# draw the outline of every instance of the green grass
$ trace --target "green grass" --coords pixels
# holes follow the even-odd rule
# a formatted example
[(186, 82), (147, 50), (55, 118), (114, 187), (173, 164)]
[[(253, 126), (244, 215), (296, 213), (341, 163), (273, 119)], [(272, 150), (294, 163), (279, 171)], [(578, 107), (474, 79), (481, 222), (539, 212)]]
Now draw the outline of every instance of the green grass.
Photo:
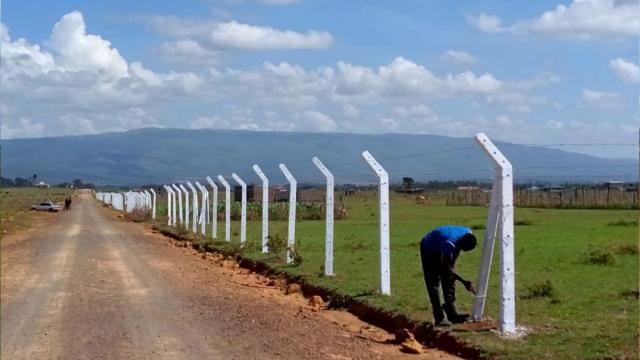
[(35, 204), (45, 201), (51, 201), (63, 205), (65, 198), (72, 194), (73, 190), (57, 188), (42, 189), (32, 188), (0, 188), (0, 224), (2, 235), (5, 236), (29, 228), (33, 219), (37, 213), (30, 211), (30, 207)]
[[(491, 356), (509, 359), (571, 359), (638, 358), (638, 227), (625, 225), (637, 221), (638, 211), (623, 210), (516, 209), (516, 260), (517, 322), (529, 330), (529, 334), (521, 340), (505, 340), (491, 332), (457, 334), (464, 340), (481, 346)], [(377, 226), (377, 201), (374, 194), (344, 198), (349, 214), (347, 219), (336, 221), (334, 244), (334, 277), (322, 277), (324, 258), (324, 221), (298, 221), (296, 228), (297, 251), (300, 256), (299, 266), (284, 265), (284, 252), (266, 255), (259, 253), (260, 220), (248, 222), (246, 256), (270, 262), (273, 266), (297, 275), (306, 276), (309, 282), (338, 289), (344, 293), (362, 298), (374, 304), (409, 315), (418, 320), (432, 320), (422, 276), (418, 247), (420, 239), (429, 229), (445, 224), (469, 225), (482, 240), (487, 211), (484, 207), (448, 207), (436, 199), (433, 206), (419, 205), (412, 196), (393, 195), (391, 202), (391, 235), (392, 295), (388, 297), (377, 294), (379, 278), (379, 262)], [(499, 286), (499, 247), (496, 246), (485, 313), (489, 317), (497, 319)], [(461, 254), (457, 270), (464, 277), (475, 280), (481, 254), (480, 247), (474, 251)], [(286, 239), (287, 221), (274, 221), (270, 223), (270, 235)], [(473, 298), (458, 285), (458, 307), (469, 312)], [(232, 242), (228, 246), (237, 248), (239, 222), (235, 220), (232, 224)], [(220, 221), (218, 237), (223, 238), (224, 225)]]

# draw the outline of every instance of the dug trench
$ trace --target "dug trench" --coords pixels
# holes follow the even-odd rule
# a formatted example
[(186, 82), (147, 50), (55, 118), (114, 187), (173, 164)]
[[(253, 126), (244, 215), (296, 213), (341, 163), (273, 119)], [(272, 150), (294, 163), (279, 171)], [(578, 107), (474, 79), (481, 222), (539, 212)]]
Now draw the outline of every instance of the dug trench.
[(278, 286), (285, 289), (287, 284), (299, 284), (303, 295), (308, 298), (318, 296), (327, 301), (327, 309), (345, 310), (367, 323), (373, 325), (393, 334), (397, 334), (406, 329), (423, 345), (429, 348), (435, 348), (466, 359), (484, 359), (490, 356), (479, 347), (468, 343), (455, 336), (454, 332), (489, 331), (496, 331), (497, 323), (491, 319), (477, 322), (471, 322), (451, 328), (436, 328), (433, 324), (411, 318), (403, 314), (391, 311), (372, 304), (364, 300), (343, 294), (337, 290), (309, 283), (303, 276), (297, 276), (275, 268), (265, 262), (249, 258), (240, 254), (209, 244), (202, 248), (170, 228), (151, 225), (150, 228), (170, 239), (173, 244), (177, 246), (193, 249), (195, 254), (202, 254), (206, 258), (208, 254), (216, 254), (216, 258), (220, 261), (232, 261), (242, 268), (271, 279), (271, 284), (275, 280)]

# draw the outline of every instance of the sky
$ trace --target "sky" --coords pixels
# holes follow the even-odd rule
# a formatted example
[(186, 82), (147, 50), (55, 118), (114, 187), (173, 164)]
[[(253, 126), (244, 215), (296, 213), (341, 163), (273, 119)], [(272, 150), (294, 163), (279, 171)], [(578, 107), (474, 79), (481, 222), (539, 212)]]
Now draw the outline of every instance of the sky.
[[(128, 1), (31, 0), (2, 2), (0, 34), (0, 114), (2, 139), (89, 134), (149, 127), (234, 129), (314, 132), (421, 133), (462, 137), (485, 131), (492, 139), (525, 144), (638, 144), (640, 67), (639, 63), (640, 7), (637, 0), (500, 1), (491, 0), (439, 1), (236, 0)], [(605, 157), (638, 157), (637, 145), (591, 145), (564, 148)]]

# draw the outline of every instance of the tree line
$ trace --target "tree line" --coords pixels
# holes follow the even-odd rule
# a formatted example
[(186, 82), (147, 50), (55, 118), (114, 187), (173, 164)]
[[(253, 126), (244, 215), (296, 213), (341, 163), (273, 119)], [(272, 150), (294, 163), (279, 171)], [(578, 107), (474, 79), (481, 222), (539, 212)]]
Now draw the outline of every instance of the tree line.
[[(32, 178), (15, 177), (14, 179), (2, 177), (0, 177), (0, 187), (15, 187), (20, 188), (33, 187), (34, 185)], [(96, 186), (92, 183), (87, 183), (83, 182), (79, 177), (70, 182), (64, 182), (53, 185), (50, 186), (60, 188), (71, 188), (69, 187), (77, 188), (92, 189)]]

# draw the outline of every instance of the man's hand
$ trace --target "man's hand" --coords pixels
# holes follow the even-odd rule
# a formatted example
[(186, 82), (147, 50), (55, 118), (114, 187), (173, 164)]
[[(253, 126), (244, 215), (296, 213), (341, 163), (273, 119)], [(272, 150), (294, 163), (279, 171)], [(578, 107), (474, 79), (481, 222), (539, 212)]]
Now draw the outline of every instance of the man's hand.
[(474, 295), (476, 295), (475, 289), (474, 288), (471, 282), (472, 281), (464, 281), (462, 282), (466, 289)]

